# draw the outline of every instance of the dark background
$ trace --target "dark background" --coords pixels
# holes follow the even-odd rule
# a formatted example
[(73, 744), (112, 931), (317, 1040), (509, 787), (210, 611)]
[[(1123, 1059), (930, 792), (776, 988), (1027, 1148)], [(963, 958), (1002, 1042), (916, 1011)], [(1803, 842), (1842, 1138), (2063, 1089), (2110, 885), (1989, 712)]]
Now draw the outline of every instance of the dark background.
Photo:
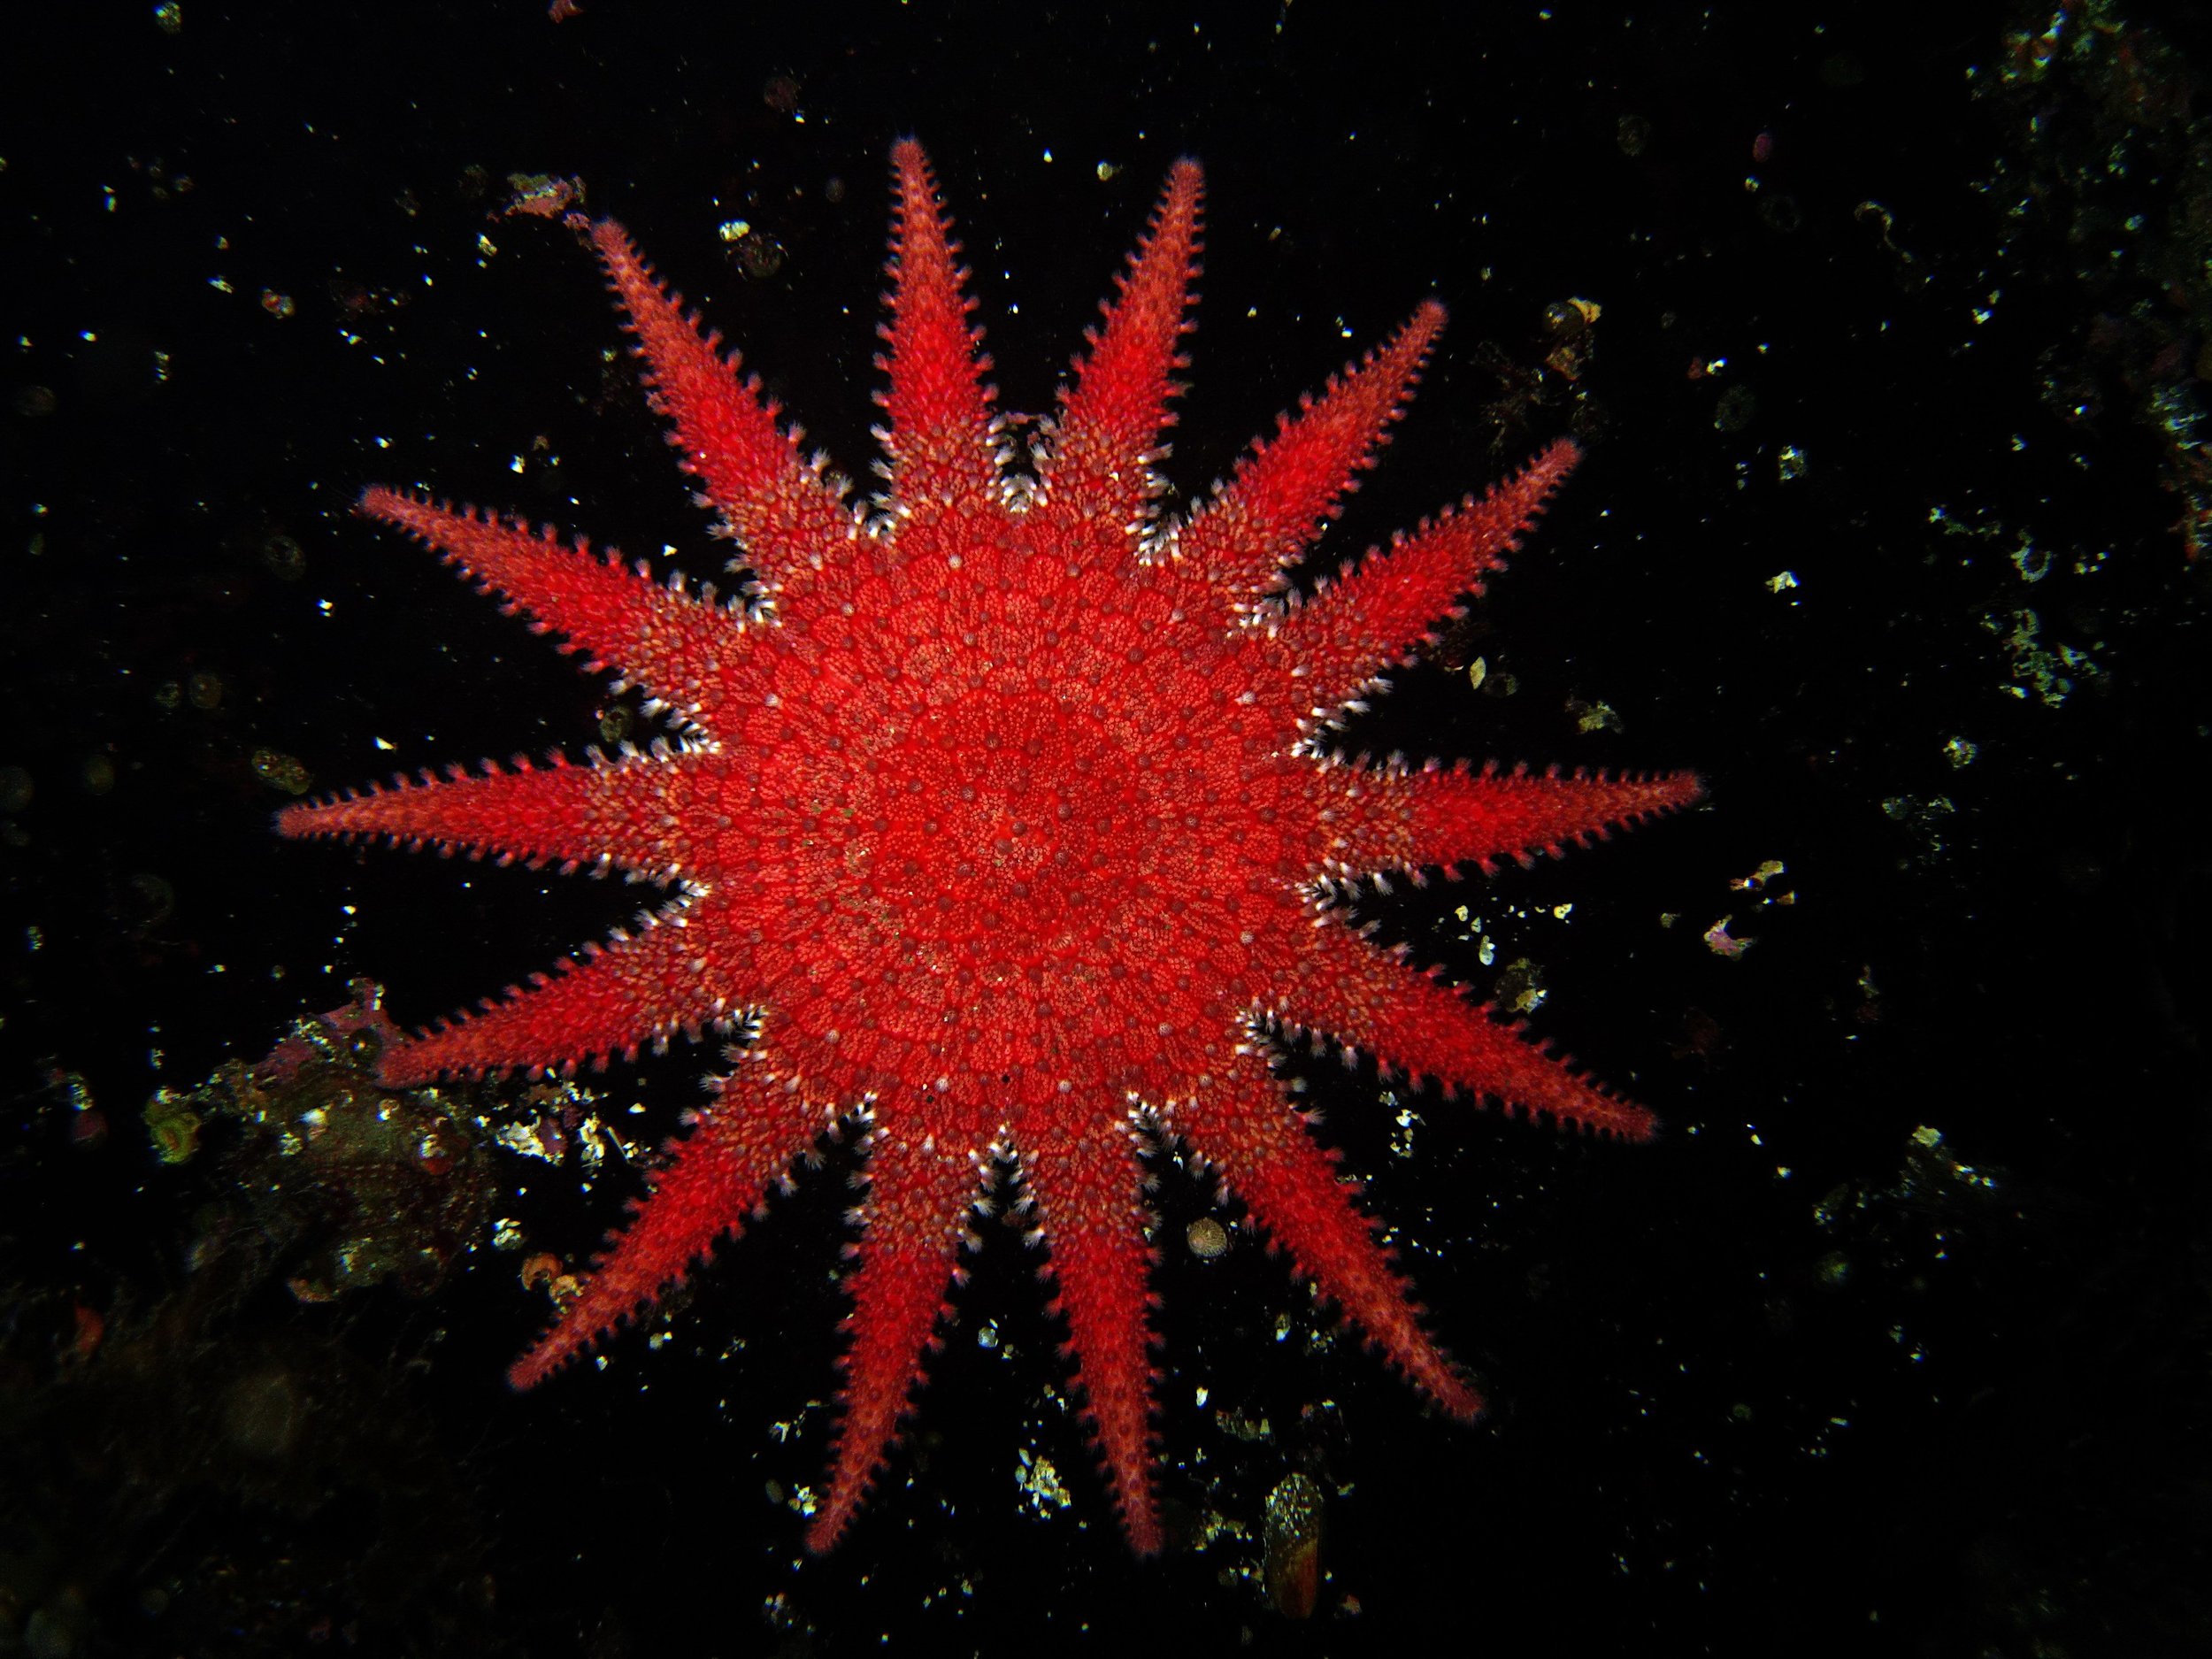
[[(1443, 1637), (1486, 1651), (2078, 1655), (2203, 1651), (2212, 1499), (2207, 1232), (2205, 695), (2207, 199), (2201, 9), (1976, 7), (1484, 7), (1471, 45), (1413, 7), (684, 6), (605, 0), (557, 25), (540, 4), (250, 6), (18, 8), (0, 89), (0, 209), (8, 254), (0, 826), (0, 1645), (40, 1653), (838, 1654), (867, 1650), (1369, 1653)], [(527, 1398), (501, 1382), (547, 1305), (518, 1269), (535, 1251), (580, 1263), (639, 1181), (476, 1147), (466, 1167), (499, 1217), (426, 1282), (358, 1271), (327, 1300), (302, 1299), (298, 1258), (328, 1244), (327, 1189), (273, 1213), (250, 1133), (218, 1124), (189, 1162), (157, 1161), (141, 1110), (378, 979), (403, 1025), (465, 1004), (627, 918), (637, 895), (552, 877), (273, 840), (286, 757), (325, 791), (392, 771), (595, 741), (606, 692), (419, 552), (345, 512), (364, 481), (415, 482), (717, 569), (641, 398), (592, 265), (557, 222), (499, 215), (515, 174), (574, 175), (725, 331), (847, 472), (865, 475), (890, 142), (925, 141), (966, 242), (1007, 406), (1040, 411), (1179, 153), (1209, 169), (1204, 298), (1170, 478), (1187, 501), (1285, 407), (1434, 291), (1455, 316), (1416, 406), (1329, 545), (1347, 557), (1574, 429), (1590, 458), (1471, 624), (1359, 734), (1377, 749), (1705, 772), (1709, 804), (1596, 850), (1371, 908), (1456, 977), (1547, 992), (1534, 1025), (1663, 1119), (1651, 1148), (1583, 1144), (1421, 1099), (1409, 1151), (1372, 1074), (1312, 1067), (1329, 1125), (1391, 1222), (1440, 1337), (1486, 1379), (1498, 1409), (1472, 1430), (1442, 1421), (1322, 1317), (1246, 1233), (1211, 1263), (1182, 1243), (1210, 1189), (1163, 1164), (1164, 1492), (1178, 1544), (1156, 1564), (1128, 1560), (1059, 1387), (1056, 1340), (1014, 1239), (995, 1238), (879, 1497), (833, 1558), (803, 1561), (789, 1497), (822, 1471), (835, 1348), (839, 1159), (641, 1331)], [(1326, 1492), (1320, 1607), (1285, 1617), (1263, 1575), (1266, 1496), (1295, 1471)], [(673, 1131), (711, 1056), (694, 1049), (599, 1079), (604, 1118), (643, 1151)], [(1068, 1501), (1035, 1502), (1018, 1479), (1043, 1459)], [(1602, 308), (1584, 331), (1546, 325), (1571, 299)]]

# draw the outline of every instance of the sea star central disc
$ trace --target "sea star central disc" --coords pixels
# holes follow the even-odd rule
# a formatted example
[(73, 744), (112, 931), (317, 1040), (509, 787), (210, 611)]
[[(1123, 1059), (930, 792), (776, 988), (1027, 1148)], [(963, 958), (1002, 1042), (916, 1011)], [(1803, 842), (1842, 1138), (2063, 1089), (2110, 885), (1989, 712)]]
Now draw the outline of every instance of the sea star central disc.
[(1696, 799), (1695, 776), (1624, 779), (1343, 760), (1324, 741), (1495, 569), (1580, 454), (1563, 440), (1483, 499), (1464, 501), (1309, 593), (1286, 580), (1386, 436), (1445, 319), (1434, 302), (1296, 411), (1187, 519), (1153, 510), (1199, 241), (1200, 173), (1181, 162), (1049, 424), (1025, 458), (1008, 442), (942, 210), (918, 146), (897, 146), (882, 495), (860, 511), (608, 220), (587, 224), (687, 468), (740, 551), (747, 593), (731, 604), (510, 521), (372, 488), (361, 511), (416, 534), (547, 632), (649, 691), (676, 740), (588, 764), (516, 763), (285, 810), (286, 835), (359, 835), (636, 873), (676, 889), (649, 925), (386, 1055), (388, 1082), (604, 1061), (677, 1032), (738, 1028), (747, 1040), (631, 1225), (512, 1375), (527, 1387), (633, 1317), (749, 1217), (832, 1120), (864, 1112), (866, 1176), (836, 1451), (810, 1544), (830, 1547), (855, 1514), (909, 1400), (974, 1206), (1003, 1158), (1017, 1160), (1111, 1492), (1133, 1548), (1157, 1549), (1146, 1307), (1151, 1256), (1139, 1152), (1147, 1137), (1178, 1137), (1219, 1168), (1257, 1221), (1418, 1387), (1461, 1416), (1481, 1402), (1424, 1329), (1386, 1250), (1271, 1071), (1286, 1034), (1325, 1034), (1398, 1073), (1598, 1132), (1641, 1139), (1652, 1121), (1348, 924), (1340, 883), (1525, 858)]

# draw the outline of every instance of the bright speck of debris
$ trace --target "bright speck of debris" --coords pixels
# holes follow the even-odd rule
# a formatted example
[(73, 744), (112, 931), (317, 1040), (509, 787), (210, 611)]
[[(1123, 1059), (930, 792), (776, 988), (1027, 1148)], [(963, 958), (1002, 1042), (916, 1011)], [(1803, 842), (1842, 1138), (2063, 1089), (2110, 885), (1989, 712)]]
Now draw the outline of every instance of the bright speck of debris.
[(1541, 981), (1540, 972), (1532, 959), (1516, 958), (1501, 972), (1494, 987), (1494, 999), (1500, 1006), (1516, 1013), (1525, 1014), (1534, 1011), (1547, 1000), (1548, 993)]
[(1603, 730), (1618, 732), (1624, 730), (1624, 723), (1616, 710), (1603, 702), (1586, 703), (1571, 697), (1567, 703), (1568, 711), (1574, 716), (1578, 733), (1586, 734)]
[(1801, 587), (1799, 580), (1792, 571), (1784, 570), (1768, 580), (1765, 585), (1770, 592), (1778, 595)]
[(1067, 1508), (1072, 1502), (1072, 1497), (1059, 1478), (1052, 1462), (1025, 1448), (1018, 1455), (1018, 1465), (1016, 1477), (1018, 1486), (1031, 1506), (1041, 1515)]
[(2032, 693), (2047, 707), (2060, 707), (2074, 689), (2078, 678), (2101, 678), (2103, 670), (2084, 652), (2060, 641), (2047, 646), (2040, 637), (2042, 623), (2036, 611), (2023, 608), (2005, 615), (1991, 612), (1981, 619), (1985, 629), (1999, 637), (2009, 656), (2016, 683), (1999, 687), (2006, 694), (2024, 701)]

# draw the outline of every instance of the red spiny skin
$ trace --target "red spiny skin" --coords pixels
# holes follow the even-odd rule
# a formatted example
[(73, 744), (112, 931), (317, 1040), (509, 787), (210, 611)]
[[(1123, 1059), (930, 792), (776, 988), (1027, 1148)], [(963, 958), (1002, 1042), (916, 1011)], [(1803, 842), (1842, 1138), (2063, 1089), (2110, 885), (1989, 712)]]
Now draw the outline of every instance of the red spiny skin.
[(628, 1228), (511, 1375), (527, 1388), (638, 1316), (752, 1214), (829, 1124), (857, 1111), (868, 1124), (840, 1428), (810, 1545), (833, 1546), (861, 1504), (913, 1395), (975, 1207), (1010, 1161), (1044, 1251), (1110, 1492), (1134, 1549), (1156, 1551), (1148, 1283), (1154, 1256), (1138, 1154), (1148, 1137), (1175, 1137), (1217, 1165), (1258, 1224), (1418, 1389), (1461, 1417), (1482, 1402), (1430, 1335), (1371, 1222), (1272, 1075), (1287, 1033), (1322, 1033), (1440, 1092), (1630, 1140), (1647, 1138), (1653, 1120), (1347, 924), (1337, 882), (1528, 859), (1699, 799), (1694, 775), (1616, 778), (1346, 763), (1325, 753), (1325, 735), (1499, 568), (1580, 454), (1561, 440), (1517, 475), (1302, 595), (1284, 582), (1385, 440), (1445, 319), (1434, 301), (1291, 416), (1185, 524), (1151, 511), (1198, 251), (1201, 175), (1180, 162), (1028, 472), (1009, 452), (944, 211), (918, 146), (897, 146), (885, 406), (888, 493), (858, 511), (609, 221), (586, 225), (701, 500), (741, 546), (749, 603), (726, 603), (522, 526), (378, 487), (360, 511), (419, 537), (543, 633), (649, 691), (675, 739), (613, 761), (488, 768), (286, 809), (279, 829), (635, 872), (673, 890), (654, 922), (388, 1053), (389, 1081), (602, 1064), (676, 1033), (740, 1026), (749, 1040)]

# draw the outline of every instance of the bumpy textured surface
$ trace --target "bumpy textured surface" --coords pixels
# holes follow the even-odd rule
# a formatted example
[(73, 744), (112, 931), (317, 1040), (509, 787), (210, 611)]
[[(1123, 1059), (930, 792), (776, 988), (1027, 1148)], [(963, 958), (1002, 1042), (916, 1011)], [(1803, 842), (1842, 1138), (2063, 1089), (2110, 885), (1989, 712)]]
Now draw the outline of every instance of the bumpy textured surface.
[(750, 1216), (833, 1119), (864, 1113), (866, 1175), (833, 1464), (809, 1542), (833, 1545), (863, 1501), (914, 1389), (975, 1206), (1011, 1160), (1042, 1245), (1109, 1486), (1135, 1549), (1162, 1541), (1150, 1477), (1148, 1221), (1138, 1154), (1146, 1136), (1175, 1136), (1212, 1162), (1261, 1225), (1416, 1386), (1462, 1417), (1481, 1401), (1427, 1334), (1369, 1218), (1271, 1071), (1279, 1042), (1317, 1033), (1434, 1087), (1631, 1140), (1650, 1133), (1649, 1115), (1584, 1079), (1462, 995), (1347, 926), (1339, 881), (1526, 858), (1696, 799), (1694, 775), (1623, 779), (1346, 761), (1328, 752), (1328, 733), (1493, 572), (1579, 456), (1564, 440), (1483, 499), (1463, 502), (1310, 594), (1285, 583), (1395, 419), (1444, 317), (1433, 302), (1290, 417), (1186, 523), (1152, 511), (1200, 236), (1200, 170), (1181, 162), (1033, 454), (1011, 452), (928, 164), (909, 142), (897, 146), (882, 497), (858, 509), (609, 220), (580, 226), (598, 250), (675, 444), (749, 575), (733, 603), (508, 521), (379, 487), (360, 510), (415, 534), (544, 632), (650, 693), (674, 740), (586, 764), (497, 765), (286, 810), (286, 835), (351, 835), (641, 874), (673, 889), (652, 923), (389, 1053), (390, 1081), (605, 1062), (675, 1033), (736, 1028), (748, 1039), (634, 1222), (512, 1376), (527, 1387), (638, 1313)]

